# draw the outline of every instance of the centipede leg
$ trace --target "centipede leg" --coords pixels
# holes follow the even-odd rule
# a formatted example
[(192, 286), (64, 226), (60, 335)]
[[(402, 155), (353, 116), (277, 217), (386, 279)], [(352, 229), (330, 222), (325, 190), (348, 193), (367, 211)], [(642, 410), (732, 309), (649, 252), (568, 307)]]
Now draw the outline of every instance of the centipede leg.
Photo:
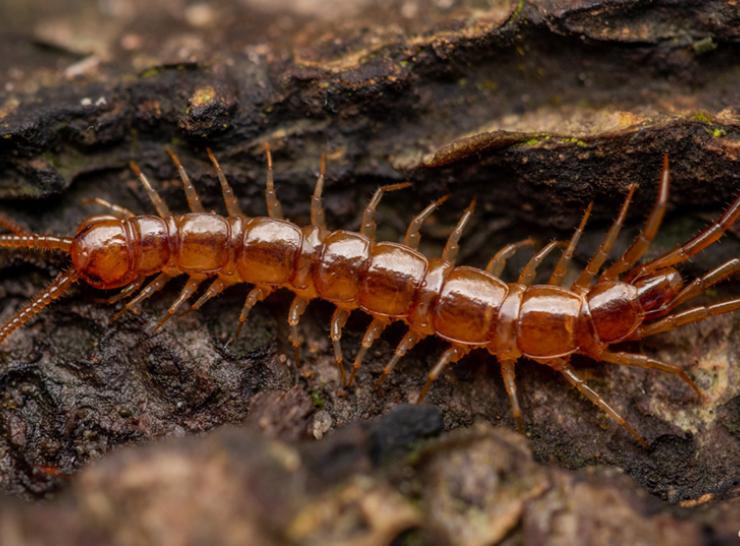
[(354, 361), (349, 379), (348, 380), (348, 386), (352, 385), (367, 352), (383, 331), (387, 326), (389, 322), (387, 319), (375, 318), (368, 327), (362, 339), (360, 347)]
[[(656, 369), (676, 376), (689, 386), (699, 399), (704, 400), (705, 395), (696, 384), (681, 367), (674, 364), (665, 363), (651, 358), (645, 355), (633, 354), (620, 352), (616, 353), (605, 351), (600, 356), (600, 360), (608, 363), (650, 369)], [(737, 302), (740, 308), (740, 298)]]
[(192, 212), (206, 212), (201, 202), (198, 194), (188, 175), (179, 158), (171, 148), (166, 147), (165, 150), (176, 168), (180, 177), (189, 207)]
[(326, 170), (326, 155), (322, 153), (320, 159), (320, 166), (319, 175), (316, 182), (312, 196), (310, 209), (311, 221), (311, 225), (318, 228), (321, 235), (323, 235), (327, 230), (325, 215), (322, 200), (322, 195), (324, 186)]
[(695, 307), (673, 315), (668, 316), (656, 322), (639, 327), (631, 337), (635, 339), (640, 339), (677, 328), (684, 325), (704, 320), (710, 317), (728, 313), (740, 309), (740, 298), (730, 300), (711, 305)]
[(644, 447), (648, 447), (649, 445), (646, 439), (628, 422), (597, 393), (587, 385), (583, 379), (575, 372), (565, 360), (557, 359), (547, 363), (552, 367), (561, 373), (566, 380), (574, 387), (586, 398), (600, 409), (613, 421), (624, 428), (638, 443)]
[(699, 295), (712, 286), (740, 272), (740, 258), (733, 258), (701, 277), (696, 279), (682, 289), (679, 293), (665, 308), (661, 310), (661, 314), (665, 314), (685, 302)]
[(170, 306), (165, 314), (154, 327), (153, 332), (157, 332), (175, 315), (177, 311), (197, 290), (204, 279), (200, 277), (191, 277), (188, 280), (174, 303)]
[(519, 249), (529, 246), (533, 246), (536, 241), (532, 238), (528, 238), (524, 240), (509, 244), (497, 251), (488, 263), (485, 269), (485, 271), (496, 277), (500, 277), (503, 272), (507, 262)]
[(9, 319), (4, 324), (0, 325), (0, 344), (15, 331), (23, 326), (40, 313), (48, 306), (67, 292), (78, 280), (78, 276), (74, 268), (70, 269), (61, 273), (53, 280), (51, 284), (38, 293), (32, 300), (28, 302)]
[(512, 360), (505, 360), (500, 363), (502, 379), (509, 399), (512, 413), (518, 429), (521, 433), (524, 433), (524, 423), (520, 406), (518, 399), (515, 378), (515, 367), (516, 361)]
[(168, 217), (172, 215), (168, 206), (162, 199), (158, 193), (153, 187), (136, 162), (130, 161), (130, 167), (139, 180), (144, 188), (150, 200), (161, 217)]
[(446, 261), (450, 263), (454, 263), (459, 252), (459, 241), (463, 233), (465, 228), (473, 214), (476, 204), (476, 199), (474, 198), (466, 209), (448, 238), (448, 239), (442, 253), (442, 260)]
[(302, 340), (299, 330), (299, 326), (300, 320), (308, 305), (309, 301), (310, 300), (297, 296), (292, 300), (288, 315), (288, 322), (290, 330), (289, 335), (289, 340), (294, 350), (296, 366), (300, 366), (301, 360), (301, 344)]
[(83, 205), (97, 205), (106, 208), (119, 218), (131, 218), (135, 216), (133, 212), (126, 208), (112, 203), (99, 197), (94, 197), (92, 198), (86, 198), (81, 201)]
[(517, 283), (525, 285), (531, 285), (535, 278), (537, 269), (550, 253), (557, 248), (561, 248), (565, 246), (564, 241), (553, 241), (549, 243), (533, 256), (521, 271)]
[(343, 354), (341, 346), (341, 342), (342, 330), (350, 314), (350, 311), (338, 307), (336, 308), (331, 320), (330, 327), (330, 338), (333, 344), (336, 365), (340, 373), (340, 380), (342, 385), (346, 385), (346, 380)]
[(593, 203), (592, 201), (586, 209), (580, 222), (577, 228), (573, 234), (566, 249), (561, 255), (547, 284), (559, 286), (566, 275), (568, 266), (570, 263), (576, 247), (585, 229), (585, 226), (592, 211)]
[(32, 232), (22, 227), (10, 218), (0, 213), (0, 228), (4, 229), (12, 233), (12, 234), (21, 236), (26, 235), (31, 235)]
[(588, 288), (592, 280), (606, 260), (619, 234), (624, 223), (629, 206), (637, 186), (636, 184), (632, 184), (628, 187), (628, 191), (618, 215), (598, 249), (587, 265), (573, 284), (570, 289), (578, 292)]
[(442, 204), (449, 198), (449, 195), (444, 195), (433, 202), (420, 212), (410, 223), (403, 239), (403, 243), (409, 247), (414, 249), (418, 249), (421, 237), (420, 232), (422, 225), (431, 214)]
[(407, 182), (386, 185), (378, 188), (364, 210), (361, 222), (360, 233), (368, 237), (371, 241), (375, 239), (376, 227), (375, 216), (376, 210), (384, 193), (395, 191), (409, 187), (411, 184)]
[(203, 294), (194, 302), (190, 308), (190, 310), (197, 311), (207, 302), (221, 294), (229, 285), (221, 278), (216, 278), (209, 286)]
[(390, 374), (400, 360), (410, 350), (424, 337), (412, 331), (408, 331), (397, 346), (392, 357), (384, 368), (380, 376), (376, 379), (375, 384), (376, 387), (381, 385)]
[(698, 234), (686, 243), (662, 256), (645, 264), (639, 265), (632, 269), (625, 278), (627, 282), (657, 270), (673, 266), (686, 261), (719, 240), (726, 231), (730, 229), (740, 216), (740, 196), (738, 196), (733, 203), (724, 213), (720, 219)]
[(275, 290), (271, 286), (260, 285), (252, 288), (247, 295), (238, 320), (238, 324), (233, 337), (234, 341), (238, 338), (242, 329), (245, 324), (252, 309), (256, 304), (262, 301), (270, 295)]
[(216, 173), (220, 184), (226, 209), (229, 216), (236, 217), (245, 217), (239, 206), (238, 201), (225, 175), (225, 174), (213, 152), (209, 147), (206, 151)]
[(266, 183), (266, 194), (265, 192), (267, 210), (270, 218), (279, 219), (283, 219), (283, 213), (281, 205), (277, 197), (274, 184), (273, 165), (271, 150), (269, 143), (265, 143), (265, 153), (267, 166)]
[(111, 318), (111, 323), (117, 320), (128, 311), (133, 310), (138, 304), (152, 296), (155, 293), (162, 289), (172, 277), (165, 273), (160, 273), (157, 277), (144, 287), (138, 295), (124, 305), (124, 307), (114, 314)]
[(649, 248), (660, 227), (666, 211), (669, 193), (670, 178), (668, 154), (664, 154), (658, 196), (650, 215), (634, 243), (602, 274), (601, 279), (606, 280), (614, 279), (638, 262)]
[(418, 404), (422, 402), (428, 393), (433, 383), (440, 376), (447, 366), (458, 361), (467, 353), (467, 349), (457, 346), (452, 346), (447, 349), (440, 357), (433, 369), (429, 373), (426, 381), (418, 396), (416, 403)]
[(125, 287), (117, 294), (108, 298), (96, 300), (100, 303), (107, 304), (115, 304), (122, 300), (126, 298), (138, 290), (143, 284), (145, 279), (140, 279)]

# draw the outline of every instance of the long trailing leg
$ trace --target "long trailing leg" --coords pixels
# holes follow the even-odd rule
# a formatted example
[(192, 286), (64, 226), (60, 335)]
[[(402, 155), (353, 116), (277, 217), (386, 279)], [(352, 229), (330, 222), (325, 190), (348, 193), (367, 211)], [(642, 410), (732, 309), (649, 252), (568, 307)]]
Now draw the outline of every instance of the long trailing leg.
[(74, 268), (70, 268), (57, 276), (51, 283), (28, 302), (0, 327), (0, 344), (15, 331), (23, 326), (40, 313), (41, 311), (63, 295), (72, 286), (77, 282), (78, 276)]
[(403, 239), (403, 243), (409, 247), (417, 250), (421, 239), (420, 231), (423, 224), (433, 212), (449, 198), (449, 195), (444, 195), (434, 201), (430, 204), (413, 218), (408, 227)]
[(573, 284), (571, 289), (575, 291), (581, 291), (587, 289), (595, 275), (596, 275), (607, 258), (621, 230), (633, 195), (637, 187), (634, 183), (628, 187), (628, 191), (618, 215), (598, 249), (587, 265)]
[(138, 295), (128, 302), (117, 312), (111, 317), (111, 321), (116, 321), (127, 312), (135, 309), (137, 305), (162, 289), (172, 277), (168, 274), (164, 273), (160, 273), (157, 277), (144, 287)]
[(83, 205), (97, 205), (107, 209), (116, 216), (120, 218), (131, 218), (135, 216), (133, 212), (126, 208), (112, 203), (100, 197), (95, 197), (91, 198), (86, 198), (81, 201)]
[(15, 235), (32, 235), (31, 231), (24, 228), (17, 223), (12, 219), (8, 217), (3, 214), (0, 214), (0, 228), (10, 232)]
[(173, 216), (169, 208), (151, 184), (146, 176), (145, 176), (136, 162), (132, 161), (130, 163), (130, 167), (141, 183), (145, 190), (150, 200), (154, 206), (158, 214), (162, 217), (168, 217)]
[(377, 208), (384, 193), (395, 191), (409, 187), (411, 185), (408, 181), (403, 183), (396, 183), (382, 186), (378, 188), (364, 210), (362, 217), (360, 229), (360, 234), (367, 236), (370, 240), (374, 240), (376, 231), (375, 213)]
[(587, 222), (592, 210), (593, 202), (591, 202), (586, 209), (581, 220), (566, 249), (561, 255), (549, 279), (547, 284), (554, 285), (560, 285), (566, 275), (568, 266), (572, 259), (576, 247), (584, 231)]
[(366, 353), (387, 326), (389, 324), (389, 320), (381, 317), (375, 317), (364, 333), (361, 344), (354, 361), (349, 379), (348, 380), (348, 386), (352, 385), (365, 357)]
[(640, 339), (660, 333), (672, 330), (684, 325), (705, 320), (710, 317), (732, 312), (740, 309), (740, 298), (730, 300), (710, 305), (695, 307), (663, 318), (655, 322), (641, 326), (629, 337), (632, 339)]
[[(651, 369), (656, 369), (676, 376), (686, 383), (700, 399), (704, 399), (705, 395), (683, 369), (676, 365), (662, 362), (644, 355), (625, 353), (622, 352), (616, 353), (605, 351), (599, 357), (602, 361), (613, 364), (630, 366)], [(740, 299), (736, 301), (740, 305)]]
[(238, 201), (227, 179), (223, 170), (213, 152), (210, 148), (206, 148), (207, 154), (216, 172), (221, 188), (227, 212), (230, 217), (245, 217), (239, 206)]
[(561, 248), (565, 246), (565, 241), (552, 241), (544, 247), (536, 254), (533, 256), (521, 271), (517, 282), (520, 284), (531, 285), (535, 278), (538, 266), (542, 263), (551, 252), (557, 248)]
[(300, 366), (301, 357), (300, 359), (301, 338), (299, 330), (299, 326), (300, 320), (308, 305), (309, 300), (296, 295), (291, 304), (288, 315), (289, 333), (289, 341), (294, 349), (295, 361), (297, 366)]
[(330, 338), (333, 345), (335, 356), (335, 363), (340, 373), (340, 380), (342, 385), (346, 384), (343, 352), (341, 348), (341, 342), (342, 330), (350, 314), (349, 310), (344, 309), (337, 307), (332, 317), (330, 325)]
[(520, 406), (518, 399), (515, 378), (515, 360), (505, 360), (500, 363), (501, 367), (501, 374), (505, 389), (510, 403), (512, 414), (516, 423), (518, 430), (523, 433), (524, 431), (524, 423)]
[(496, 277), (500, 277), (504, 269), (509, 258), (510, 258), (520, 249), (528, 246), (532, 246), (535, 244), (535, 240), (531, 237), (520, 241), (509, 244), (497, 251), (488, 263), (485, 269), (485, 271)]
[(266, 194), (265, 192), (267, 210), (270, 218), (279, 219), (283, 219), (283, 213), (281, 205), (277, 197), (274, 184), (273, 166), (271, 150), (269, 143), (265, 143), (265, 153), (267, 166), (266, 185)]
[(625, 276), (625, 281), (629, 282), (652, 272), (679, 264), (688, 260), (720, 239), (725, 232), (730, 229), (740, 216), (740, 196), (738, 196), (733, 203), (724, 213), (719, 220), (709, 226), (684, 244), (662, 256), (644, 264), (636, 266)]
[(609, 280), (615, 279), (622, 273), (638, 262), (649, 248), (660, 227), (666, 211), (669, 193), (670, 178), (668, 154), (664, 154), (658, 195), (654, 206), (643, 228), (637, 238), (618, 260), (605, 270), (600, 279)]
[(197, 192), (179, 158), (173, 150), (169, 147), (165, 147), (166, 152), (175, 166), (180, 177), (189, 207), (191, 211), (200, 213), (205, 211)]
[(252, 309), (255, 305), (269, 296), (275, 289), (267, 285), (259, 285), (252, 288), (246, 297), (245, 302), (240, 313), (238, 324), (233, 337), (234, 340), (238, 338), (244, 325), (246, 324), (248, 317)]
[(401, 358), (419, 342), (424, 336), (410, 330), (404, 336), (396, 348), (392, 357), (384, 368), (381, 374), (375, 381), (375, 386), (380, 386), (391, 373)]
[(176, 313), (179, 308), (195, 293), (204, 279), (201, 277), (190, 277), (186, 283), (178, 297), (168, 309), (163, 317), (158, 321), (153, 330), (154, 332), (158, 332)]
[(561, 373), (565, 379), (585, 397), (600, 409), (613, 421), (624, 428), (638, 443), (644, 447), (648, 447), (648, 443), (644, 437), (597, 393), (587, 385), (583, 379), (572, 369), (567, 361), (563, 359), (557, 359), (546, 363)]
[(461, 346), (451, 346), (441, 355), (434, 367), (428, 374), (426, 382), (420, 392), (416, 402), (417, 404), (422, 402), (428, 393), (433, 383), (440, 376), (447, 366), (460, 360), (470, 350)]
[(455, 227), (449, 236), (442, 253), (442, 260), (446, 261), (450, 263), (454, 263), (459, 252), (459, 241), (463, 233), (466, 226), (469, 222), (472, 216), (476, 206), (476, 200), (474, 197), (463, 213)]

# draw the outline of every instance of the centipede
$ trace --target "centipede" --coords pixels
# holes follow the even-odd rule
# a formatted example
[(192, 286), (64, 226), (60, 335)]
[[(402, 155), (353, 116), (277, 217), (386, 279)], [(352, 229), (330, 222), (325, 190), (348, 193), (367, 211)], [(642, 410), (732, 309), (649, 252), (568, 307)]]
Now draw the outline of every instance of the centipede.
[[(327, 160), (323, 154), (310, 206), (310, 225), (301, 227), (285, 219), (275, 189), (271, 148), (265, 144), (267, 216), (249, 217), (244, 214), (220, 163), (210, 148), (206, 151), (220, 185), (227, 216), (207, 212), (183, 164), (172, 149), (166, 149), (183, 187), (190, 212), (174, 215), (135, 161), (129, 165), (158, 214), (143, 216), (97, 197), (91, 201), (108, 212), (83, 220), (73, 238), (29, 232), (10, 218), (0, 216), (0, 227), (9, 232), (0, 236), (0, 248), (68, 253), (71, 264), (0, 327), (0, 344), (81, 281), (99, 290), (120, 290), (106, 302), (122, 305), (112, 319), (137, 308), (176, 277), (187, 276), (182, 290), (153, 329), (157, 331), (180, 311), (197, 310), (233, 285), (250, 284), (235, 330), (238, 336), (253, 307), (278, 289), (286, 289), (295, 294), (288, 311), (289, 341), (298, 355), (301, 347), (300, 320), (311, 300), (324, 300), (336, 305), (328, 330), (342, 387), (352, 387), (368, 350), (391, 323), (403, 322), (408, 328), (375, 383), (380, 386), (403, 357), (424, 338), (437, 337), (447, 345), (429, 371), (417, 398), (420, 403), (446, 368), (477, 348), (486, 351), (497, 360), (515, 424), (524, 431), (524, 421), (517, 393), (516, 366), (525, 360), (550, 367), (642, 446), (649, 446), (647, 440), (576, 372), (570, 361), (576, 354), (607, 364), (659, 370), (684, 382), (701, 401), (706, 396), (682, 367), (643, 355), (614, 349), (615, 344), (642, 339), (740, 309), (740, 298), (685, 309), (681, 306), (740, 271), (738, 256), (687, 283), (676, 267), (717, 242), (732, 227), (740, 214), (740, 195), (718, 219), (682, 245), (651, 260), (643, 260), (661, 226), (667, 208), (670, 183), (669, 157), (664, 154), (655, 203), (635, 241), (617, 258), (604, 267), (621, 231), (637, 185), (629, 185), (619, 212), (593, 256), (572, 281), (566, 283), (568, 269), (594, 204), (589, 204), (570, 239), (550, 242), (534, 253), (513, 283), (500, 280), (507, 262), (519, 249), (536, 246), (531, 238), (505, 245), (481, 268), (456, 264), (461, 238), (475, 208), (474, 198), (450, 233), (439, 258), (428, 258), (419, 251), (422, 225), (448, 197), (438, 197), (412, 219), (400, 243), (376, 241), (375, 212), (384, 194), (408, 187), (409, 182), (380, 186), (364, 209), (358, 231), (328, 230), (322, 200)], [(350, 369), (346, 371), (340, 339), (350, 313), (358, 309), (372, 317)], [(546, 284), (535, 284), (538, 266), (556, 249), (561, 253)]]

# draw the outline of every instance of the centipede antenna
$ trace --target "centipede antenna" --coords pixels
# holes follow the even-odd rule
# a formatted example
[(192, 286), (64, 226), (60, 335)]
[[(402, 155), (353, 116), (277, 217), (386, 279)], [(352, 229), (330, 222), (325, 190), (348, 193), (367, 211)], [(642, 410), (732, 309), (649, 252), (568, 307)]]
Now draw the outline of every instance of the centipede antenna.
[(144, 187), (147, 194), (154, 206), (160, 216), (164, 217), (168, 217), (172, 216), (168, 206), (162, 199), (141, 170), (138, 164), (134, 161), (130, 161), (130, 167)]
[(58, 299), (68, 291), (78, 280), (78, 275), (73, 267), (59, 274), (46, 288), (39, 293), (6, 322), (0, 328), (0, 344), (16, 330), (22, 327), (42, 311), (54, 301)]
[(176, 168), (180, 177), (189, 207), (192, 212), (206, 212), (201, 202), (198, 194), (179, 158), (173, 150), (168, 145), (165, 150)]
[(269, 142), (265, 142), (265, 151), (267, 167), (266, 182), (266, 194), (265, 192), (267, 210), (270, 218), (279, 219), (283, 219), (283, 214), (282, 207), (279, 201), (275, 190), (273, 168), (273, 164), (271, 150)]
[(23, 235), (0, 235), (0, 248), (25, 249), (47, 251), (56, 251), (69, 252), (73, 242), (72, 238), (54, 236), (52, 235), (43, 235), (30, 233)]
[(210, 148), (206, 148), (207, 154), (216, 172), (221, 188), (227, 212), (231, 217), (245, 217), (238, 204), (238, 201), (218, 161), (213, 152)]

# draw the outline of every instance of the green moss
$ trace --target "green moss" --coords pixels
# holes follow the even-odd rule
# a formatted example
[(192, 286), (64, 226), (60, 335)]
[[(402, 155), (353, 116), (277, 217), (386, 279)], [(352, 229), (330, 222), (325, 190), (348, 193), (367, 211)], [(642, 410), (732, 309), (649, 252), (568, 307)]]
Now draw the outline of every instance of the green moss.
[(712, 136), (715, 138), (720, 138), (726, 136), (727, 133), (726, 130), (719, 128), (714, 128), (712, 132)]
[(704, 112), (698, 112), (693, 115), (691, 119), (695, 121), (707, 124), (711, 124), (715, 121), (706, 113)]
[(153, 67), (143, 71), (140, 75), (141, 78), (150, 78), (154, 77), (158, 75), (160, 71), (158, 67)]
[(311, 391), (310, 396), (311, 400), (315, 408), (319, 409), (323, 409), (325, 405), (325, 401), (322, 396), (320, 392), (316, 391)]
[(574, 137), (569, 137), (561, 139), (561, 142), (570, 144), (574, 144), (579, 147), (589, 147), (589, 144), (585, 141), (581, 139)]
[(692, 47), (695, 53), (699, 55), (715, 50), (718, 46), (716, 42), (714, 42), (712, 36), (709, 36), (702, 39), (696, 41), (692, 43)]

